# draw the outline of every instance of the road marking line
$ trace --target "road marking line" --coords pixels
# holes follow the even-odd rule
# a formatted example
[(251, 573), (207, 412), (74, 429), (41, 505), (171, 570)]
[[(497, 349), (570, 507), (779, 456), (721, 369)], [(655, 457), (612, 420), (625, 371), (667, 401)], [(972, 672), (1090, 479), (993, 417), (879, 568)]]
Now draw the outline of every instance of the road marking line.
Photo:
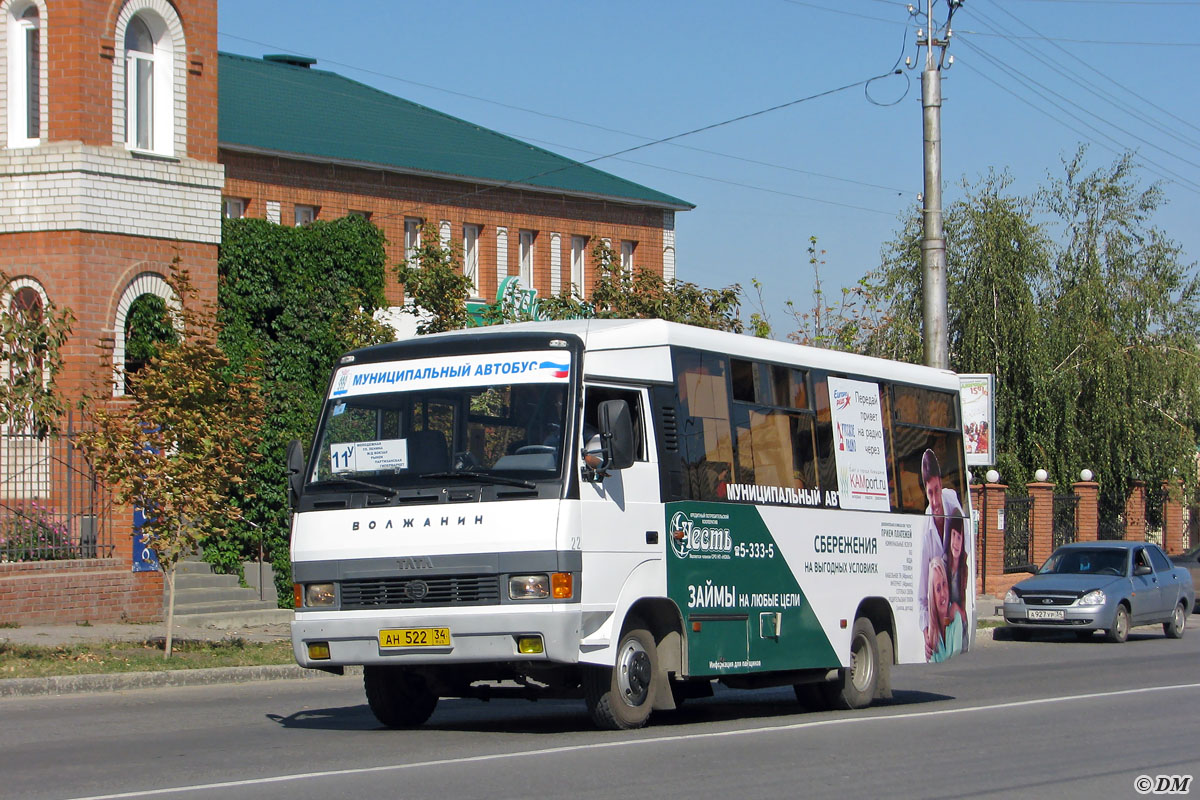
[(1200, 683), (1190, 683), (1018, 701), (988, 705), (882, 715), (864, 716), (860, 715), (766, 727), (745, 728), (723, 731), (586, 743), (575, 745), (400, 764), (291, 774), (277, 776), (126, 792), (73, 798), (68, 800), (119, 800), (218, 789), (226, 789), (296, 781), (307, 779), (355, 775), (560, 754), (600, 748), (616, 748), (736, 736), (769, 734), (838, 725), (892, 721), (978, 712), (985, 712), (1059, 703), (1177, 690), (1200, 689)]

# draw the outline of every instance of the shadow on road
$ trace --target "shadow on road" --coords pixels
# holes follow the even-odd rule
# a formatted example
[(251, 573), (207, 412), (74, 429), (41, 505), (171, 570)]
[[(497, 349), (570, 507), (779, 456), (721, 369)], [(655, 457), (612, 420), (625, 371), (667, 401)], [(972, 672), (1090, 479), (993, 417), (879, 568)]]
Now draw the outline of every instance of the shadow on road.
[[(432, 717), (420, 730), (543, 735), (588, 732), (594, 730), (582, 701), (568, 700), (546, 700), (536, 701), (502, 699), (485, 702), (474, 699), (442, 699)], [(729, 689), (717, 686), (713, 697), (689, 700), (675, 711), (655, 711), (651, 721), (651, 728), (668, 729), (691, 725), (772, 719), (775, 724), (785, 725), (832, 716), (867, 712), (808, 711), (796, 700), (790, 687), (757, 691)], [(284, 728), (307, 730), (387, 730), (376, 720), (365, 703), (361, 705), (301, 710), (288, 715), (268, 714), (267, 718)], [(896, 708), (954, 700), (953, 696), (933, 692), (896, 690), (892, 699), (875, 701), (872, 708)]]

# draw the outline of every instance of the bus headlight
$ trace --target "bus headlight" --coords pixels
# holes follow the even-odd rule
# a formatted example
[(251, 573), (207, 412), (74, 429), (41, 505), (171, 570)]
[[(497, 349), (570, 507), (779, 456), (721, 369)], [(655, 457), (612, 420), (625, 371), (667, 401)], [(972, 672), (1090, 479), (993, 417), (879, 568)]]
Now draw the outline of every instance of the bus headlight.
[(509, 577), (509, 587), (508, 591), (510, 599), (516, 600), (537, 599), (544, 599), (550, 597), (550, 582), (548, 574), (533, 574), (529, 575), (514, 575)]
[(336, 595), (335, 589), (333, 583), (314, 583), (305, 585), (304, 600), (304, 607), (327, 607), (335, 605)]

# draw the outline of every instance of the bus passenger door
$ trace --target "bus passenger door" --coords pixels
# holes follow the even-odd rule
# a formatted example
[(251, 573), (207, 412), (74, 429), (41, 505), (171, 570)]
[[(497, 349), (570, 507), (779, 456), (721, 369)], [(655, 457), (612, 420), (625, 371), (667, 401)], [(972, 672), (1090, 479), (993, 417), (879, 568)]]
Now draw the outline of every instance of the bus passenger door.
[[(662, 565), (665, 537), (658, 465), (647, 413), (649, 406), (646, 390), (588, 383), (585, 389), (581, 448), (587, 449), (588, 441), (597, 431), (597, 406), (605, 400), (624, 400), (628, 403), (633, 423), (636, 444), (634, 465), (624, 470), (612, 470), (597, 482), (580, 481), (580, 526), (583, 556), (582, 600), (585, 611), (613, 611), (620, 591), (640, 564), (656, 560), (656, 585), (647, 589), (661, 596), (666, 594), (665, 570)], [(621, 621), (617, 619), (611, 636), (616, 639)], [(574, 468), (583, 466), (581, 458)]]

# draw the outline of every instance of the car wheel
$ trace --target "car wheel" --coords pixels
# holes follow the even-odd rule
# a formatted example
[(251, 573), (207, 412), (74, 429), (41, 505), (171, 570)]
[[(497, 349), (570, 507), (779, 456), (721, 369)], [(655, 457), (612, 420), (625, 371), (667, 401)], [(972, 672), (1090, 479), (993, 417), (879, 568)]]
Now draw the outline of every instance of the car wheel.
[(1106, 640), (1113, 643), (1122, 643), (1126, 641), (1128, 635), (1130, 623), (1129, 618), (1129, 609), (1123, 604), (1119, 604), (1115, 612), (1113, 621), (1106, 633)]
[(364, 688), (370, 709), (379, 722), (390, 728), (409, 728), (421, 725), (432, 715), (439, 698), (430, 690), (423, 676), (390, 666), (364, 666)]
[(626, 730), (643, 727), (648, 720), (655, 701), (656, 680), (658, 669), (657, 648), (653, 638), (640, 621), (631, 620), (619, 643), (614, 667), (588, 667), (583, 676), (583, 686), (588, 709), (596, 726), (608, 730)]
[(1164, 634), (1169, 638), (1178, 639), (1183, 637), (1186, 624), (1186, 615), (1183, 601), (1175, 606), (1171, 617), (1169, 621), (1163, 623)]

